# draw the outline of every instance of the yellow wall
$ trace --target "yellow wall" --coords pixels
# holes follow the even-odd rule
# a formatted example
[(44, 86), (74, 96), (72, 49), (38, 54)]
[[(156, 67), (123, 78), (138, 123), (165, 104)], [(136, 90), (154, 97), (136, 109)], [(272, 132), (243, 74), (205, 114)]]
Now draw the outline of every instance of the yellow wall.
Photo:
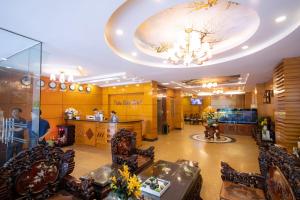
[(140, 119), (144, 120), (144, 138), (153, 140), (157, 138), (157, 101), (156, 97), (157, 93), (157, 82), (150, 82), (150, 83), (127, 85), (128, 86), (107, 87), (103, 88), (102, 93), (102, 108), (104, 112), (105, 116), (109, 116), (109, 114), (112, 110), (116, 111), (118, 116), (119, 116), (120, 120), (131, 120)]
[(183, 123), (182, 125), (183, 119), (183, 114), (182, 97), (181, 90), (179, 90), (167, 89), (166, 94), (166, 104), (167, 122), (169, 126), (170, 130), (172, 130), (176, 128), (180, 129), (183, 128)]
[(202, 97), (202, 105), (192, 105), (190, 102), (190, 98), (192, 97), (186, 97), (182, 98), (182, 102), (183, 112), (184, 115), (197, 114), (201, 115), (202, 111), (209, 106), (211, 106), (211, 97), (209, 96), (205, 96), (207, 97)]
[[(70, 91), (69, 88), (65, 91), (61, 91), (59, 88), (59, 83), (56, 89), (49, 88), (48, 84), (49, 80), (46, 78), (41, 78), (46, 82), (45, 86), (41, 90), (41, 102), (42, 118), (43, 118), (49, 121), (51, 129), (51, 134), (49, 138), (55, 137), (57, 133), (57, 130), (56, 126), (64, 123), (64, 112), (66, 108), (72, 107), (79, 111), (81, 118), (85, 119), (86, 115), (90, 115), (93, 114), (93, 108), (97, 108), (101, 109), (102, 105), (102, 98), (101, 100), (102, 92), (102, 88), (95, 86), (89, 86), (93, 89), (89, 93), (84, 90), (83, 92), (79, 92), (77, 88), (73, 91)], [(87, 85), (83, 85), (85, 89)]]

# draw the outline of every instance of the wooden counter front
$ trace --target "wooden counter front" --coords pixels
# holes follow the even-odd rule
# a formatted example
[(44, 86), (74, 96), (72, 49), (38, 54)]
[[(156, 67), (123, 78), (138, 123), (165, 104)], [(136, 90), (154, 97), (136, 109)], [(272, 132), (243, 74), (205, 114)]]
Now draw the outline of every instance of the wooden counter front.
[(244, 135), (251, 136), (252, 134), (252, 130), (253, 132), (257, 124), (242, 124), (224, 123), (219, 123), (219, 130), (221, 134)]
[(75, 125), (75, 143), (78, 144), (82, 144), (99, 147), (105, 144), (110, 143), (110, 135), (112, 135), (117, 132), (121, 129), (125, 128), (126, 129), (136, 133), (136, 138), (137, 146), (141, 146), (142, 144), (142, 129), (143, 131), (142, 124), (143, 120), (135, 121), (127, 121), (115, 123), (111, 123), (106, 121), (100, 122), (101, 121), (83, 120), (66, 120), (67, 124), (71, 124)]

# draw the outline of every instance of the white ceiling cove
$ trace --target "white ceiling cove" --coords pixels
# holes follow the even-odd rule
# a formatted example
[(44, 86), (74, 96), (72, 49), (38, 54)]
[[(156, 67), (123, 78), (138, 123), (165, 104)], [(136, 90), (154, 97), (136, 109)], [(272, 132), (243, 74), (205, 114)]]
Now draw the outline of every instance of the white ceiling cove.
[[(249, 74), (247, 81), (247, 88), (251, 88), (256, 83), (260, 83), (269, 80), (272, 76), (272, 69), (285, 57), (300, 56), (300, 30), (299, 26), (300, 20), (300, 1), (292, 0), (236, 0), (235, 2), (257, 15), (259, 23), (255, 31), (255, 19), (251, 17), (253, 27), (250, 32), (237, 43), (231, 46), (228, 50), (214, 55), (212, 60), (201, 66), (186, 68), (173, 68), (181, 66), (171, 66), (162, 62), (162, 58), (150, 56), (135, 45), (135, 35), (138, 27), (148, 19), (167, 9), (188, 3), (193, 1), (173, 0), (130, 0), (126, 1), (116, 0), (91, 0), (87, 1), (79, 0), (66, 0), (62, 1), (56, 0), (29, 0), (23, 1), (11, 0), (9, 1), (1, 1), (0, 27), (25, 35), (43, 42), (43, 71), (45, 75), (53, 68), (74, 68), (81, 66), (88, 76), (99, 76), (104, 74), (124, 72), (135, 75), (146, 80), (156, 80), (160, 82), (179, 81), (207, 77), (228, 76), (238, 74), (245, 75)], [(230, 16), (226, 19), (235, 34), (248, 28), (244, 23), (238, 23), (236, 12), (232, 22)], [(280, 16), (286, 16), (286, 20), (281, 23), (276, 23), (275, 19)], [(170, 18), (162, 18), (161, 23), (170, 24)], [(246, 45), (250, 48), (243, 50), (242, 47)], [(235, 21), (239, 26), (234, 30)], [(1, 45), (0, 49), (9, 47)], [(183, 20), (180, 15), (178, 20)]]

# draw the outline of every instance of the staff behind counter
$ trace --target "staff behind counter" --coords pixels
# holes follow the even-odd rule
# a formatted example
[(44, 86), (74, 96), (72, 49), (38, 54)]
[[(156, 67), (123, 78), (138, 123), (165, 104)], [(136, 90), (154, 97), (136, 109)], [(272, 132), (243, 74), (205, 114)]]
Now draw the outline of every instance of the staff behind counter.
[[(102, 111), (100, 111), (96, 108), (93, 109), (94, 114), (93, 116), (95, 121), (104, 121), (105, 119)], [(110, 116), (109, 122), (115, 123), (119, 122), (119, 119), (115, 111), (111, 111)]]

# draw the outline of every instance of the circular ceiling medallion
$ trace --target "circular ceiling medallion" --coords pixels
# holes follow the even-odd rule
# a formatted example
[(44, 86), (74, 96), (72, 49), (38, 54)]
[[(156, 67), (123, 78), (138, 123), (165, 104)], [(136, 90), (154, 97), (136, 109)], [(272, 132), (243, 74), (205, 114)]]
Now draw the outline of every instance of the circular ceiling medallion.
[[(183, 0), (143, 1), (127, 0), (114, 12), (108, 21), (105, 28), (105, 40), (109, 47), (120, 57), (136, 64), (155, 67), (176, 68), (187, 68), (181, 62), (175, 63), (166, 62), (170, 54), (169, 49), (176, 49), (181, 48), (185, 45), (177, 45), (182, 40), (186, 40), (187, 30), (192, 27), (193, 32), (204, 33), (207, 35), (204, 41), (211, 41), (212, 45), (211, 50), (212, 57), (210, 56), (202, 62), (194, 62), (188, 67), (211, 66), (230, 61), (250, 55), (262, 50), (274, 44), (287, 36), (299, 27), (300, 23), (300, 1), (290, 0), (271, 0), (260, 1), (254, 0), (237, 0), (233, 1), (225, 0), (196, 0), (187, 2)], [(285, 16), (285, 21), (279, 23), (275, 20), (280, 16)], [(175, 51), (175, 54), (186, 52), (184, 48), (180, 51)], [(197, 44), (198, 50), (204, 43)], [(197, 57), (203, 52), (197, 51)]]
[(174, 46), (174, 44), (182, 42), (179, 40), (186, 40), (185, 28), (189, 27), (197, 32), (207, 34), (204, 40), (212, 43), (212, 54), (215, 55), (233, 48), (241, 44), (250, 38), (257, 30), (259, 26), (259, 17), (256, 12), (252, 9), (235, 2), (223, 0), (219, 0), (216, 4), (210, 6), (206, 4), (193, 2), (183, 3), (162, 11), (150, 17), (140, 25), (138, 27), (135, 33), (135, 44), (138, 49), (151, 56), (160, 57), (168, 60), (168, 53)]

